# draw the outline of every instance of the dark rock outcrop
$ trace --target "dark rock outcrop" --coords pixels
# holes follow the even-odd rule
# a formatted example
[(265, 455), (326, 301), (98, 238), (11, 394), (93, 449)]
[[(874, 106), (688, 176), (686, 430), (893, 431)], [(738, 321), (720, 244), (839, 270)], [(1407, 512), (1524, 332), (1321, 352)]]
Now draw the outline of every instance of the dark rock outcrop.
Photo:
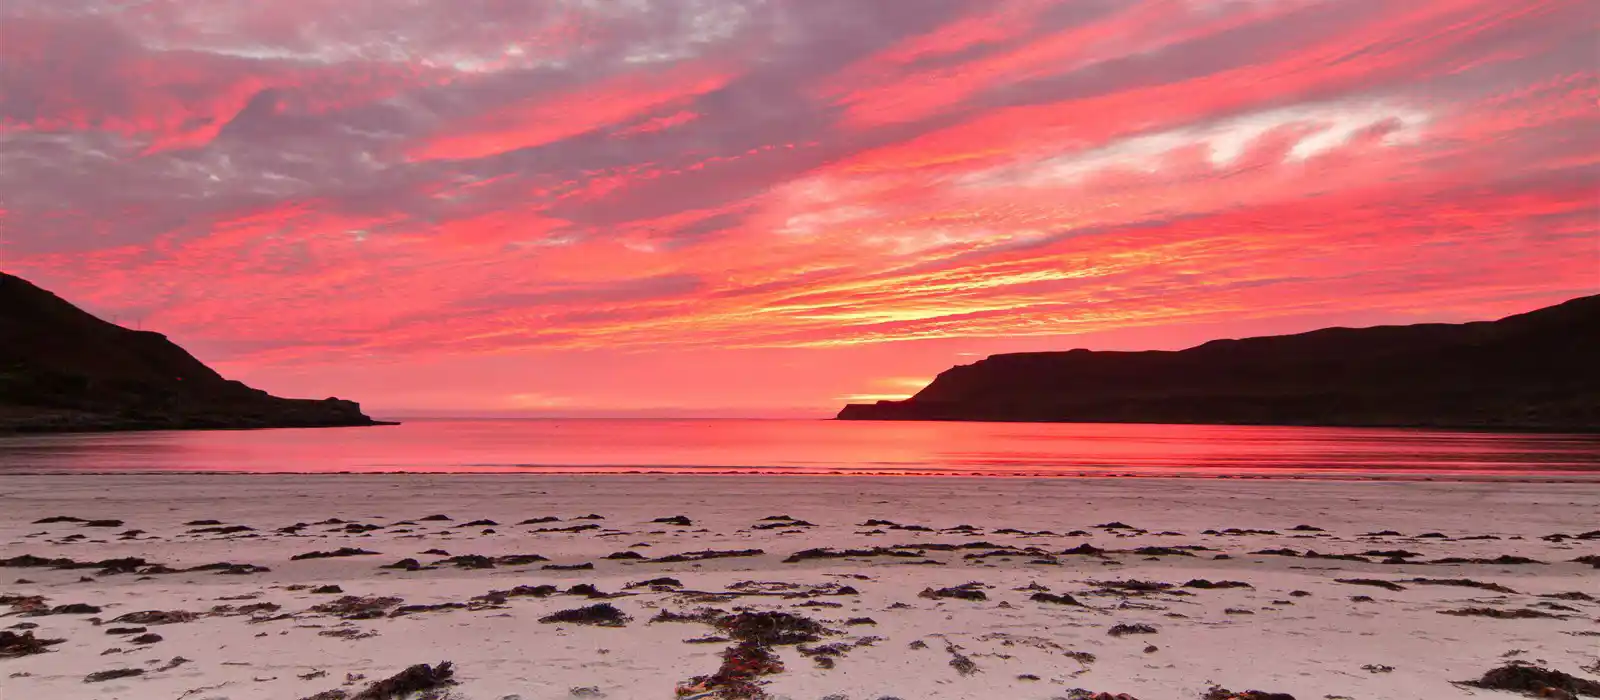
[(358, 426), (379, 424), (362, 413), (357, 403), (334, 398), (315, 400), (280, 398), (223, 377), (159, 333), (127, 329), (102, 320), (17, 276), (0, 273), (0, 433), (178, 429), (226, 429)]
[(1101, 352), (1082, 350), (998, 355), (942, 372), (931, 384), (907, 400), (847, 405), (837, 416), (845, 420), (1027, 421), (1432, 427), (1594, 432), (1600, 429), (1600, 347), (1600, 296), (1590, 296), (1492, 322), (1326, 329), (1295, 335), (1212, 341), (1183, 351)]

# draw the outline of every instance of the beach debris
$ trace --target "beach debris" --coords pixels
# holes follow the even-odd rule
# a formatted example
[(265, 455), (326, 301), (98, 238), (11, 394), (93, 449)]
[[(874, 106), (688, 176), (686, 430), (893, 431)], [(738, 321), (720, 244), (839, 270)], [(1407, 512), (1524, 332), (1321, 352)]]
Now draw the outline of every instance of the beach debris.
[(951, 644), (946, 644), (946, 651), (952, 656), (948, 664), (957, 671), (957, 673), (963, 676), (968, 676), (978, 672), (982, 669), (969, 657), (961, 653), (955, 645)]
[(759, 677), (783, 672), (784, 666), (770, 648), (754, 642), (740, 642), (724, 651), (719, 669), (713, 675), (693, 677), (676, 688), (676, 695), (686, 700), (717, 698), (745, 700), (760, 700), (769, 697), (756, 681)]
[(721, 609), (705, 607), (688, 613), (679, 613), (668, 610), (661, 610), (648, 622), (652, 623), (677, 622), (710, 624), (714, 625), (720, 619), (729, 613)]
[(913, 551), (907, 551), (901, 548), (891, 547), (875, 547), (867, 549), (850, 549), (838, 550), (831, 548), (813, 548), (800, 551), (784, 559), (782, 563), (797, 563), (805, 560), (856, 557), (876, 557), (881, 556), (911, 558), (921, 558), (923, 554)]
[(452, 519), (450, 516), (442, 514), (434, 514), (419, 518), (418, 521), (432, 522), (441, 521), (451, 521)]
[(380, 553), (359, 548), (345, 547), (338, 548), (340, 549), (329, 551), (313, 551), (292, 556), (291, 560), (301, 560), (371, 555), (376, 555)]
[(1284, 693), (1274, 693), (1256, 690), (1237, 692), (1214, 686), (1203, 696), (1202, 700), (1295, 700), (1294, 696)]
[(1515, 595), (1517, 591), (1505, 586), (1493, 583), (1476, 581), (1471, 579), (1442, 579), (1415, 578), (1404, 581), (1408, 583), (1422, 585), (1451, 586), (1458, 587), (1468, 587)]
[(600, 603), (584, 607), (559, 611), (540, 618), (539, 622), (548, 624), (561, 623), (581, 624), (607, 627), (621, 627), (633, 619), (614, 606), (608, 603)]
[(444, 564), (450, 564), (463, 569), (480, 569), (495, 568), (495, 563), (493, 559), (486, 556), (469, 554), (453, 556), (440, 562)]
[(1108, 592), (1137, 595), (1166, 591), (1174, 588), (1173, 584), (1154, 581), (1146, 581), (1134, 579), (1127, 580), (1095, 581), (1087, 581), (1089, 585), (1097, 587), (1103, 592)]
[(471, 609), (472, 605), (456, 602), (447, 602), (449, 603), (431, 604), (407, 605), (399, 606), (390, 613), (390, 617), (397, 617), (415, 613), (462, 609)]
[(309, 593), (316, 594), (339, 594), (344, 592), (341, 586), (334, 584), (328, 584), (326, 585), (318, 586), (311, 589)]
[(1069, 594), (1062, 594), (1058, 595), (1045, 592), (1036, 592), (1030, 596), (1030, 600), (1037, 602), (1074, 606), (1085, 607), (1083, 603), (1079, 601)]
[(569, 595), (581, 595), (592, 599), (599, 598), (607, 598), (622, 597), (629, 594), (609, 594), (602, 591), (592, 584), (586, 583), (576, 584), (568, 588), (565, 593)]
[(39, 654), (49, 651), (48, 647), (65, 642), (65, 639), (53, 639), (37, 638), (32, 631), (25, 631), (19, 634), (11, 631), (0, 631), (0, 658), (15, 658), (28, 655)]
[(499, 523), (491, 519), (478, 519), (453, 526), (457, 528), (480, 527), (491, 527), (498, 526)]
[(681, 515), (658, 518), (651, 520), (652, 523), (659, 523), (680, 526), (691, 526), (693, 523), (687, 516)]
[(352, 627), (343, 627), (335, 629), (318, 631), (319, 636), (349, 640), (356, 640), (374, 637), (379, 634), (375, 631), (367, 631)]
[(132, 643), (143, 644), (153, 644), (163, 641), (163, 637), (155, 633), (146, 633), (127, 640)]
[(1150, 625), (1142, 623), (1126, 624), (1122, 622), (1108, 629), (1107, 634), (1114, 637), (1120, 637), (1131, 634), (1154, 634), (1159, 633), (1157, 629)]
[(423, 568), (418, 560), (411, 558), (405, 558), (391, 564), (378, 566), (381, 569), (389, 569), (409, 571), (417, 571)]
[(111, 680), (145, 675), (145, 671), (141, 669), (123, 668), (125, 669), (114, 669), (90, 673), (85, 677), (83, 682), (88, 683), (96, 683)]
[(104, 575), (136, 572), (140, 567), (153, 565), (144, 559), (132, 557), (109, 559), (92, 562), (78, 562), (68, 558), (57, 558), (51, 559), (24, 554), (6, 559), (0, 559), (0, 567), (48, 567), (58, 569), (100, 569), (99, 574)]
[(551, 528), (539, 528), (528, 531), (535, 534), (546, 533), (575, 533), (602, 529), (599, 525), (588, 524), (571, 526)]
[(128, 613), (112, 619), (110, 623), (116, 623), (136, 625), (158, 625), (184, 623), (199, 618), (198, 614), (180, 610), (168, 611), (151, 610)]
[(1194, 555), (1190, 548), (1178, 547), (1146, 546), (1132, 550), (1133, 554), (1148, 556), (1187, 556), (1192, 557)]
[(951, 598), (975, 601), (987, 601), (987, 595), (982, 589), (984, 584), (977, 582), (970, 582), (957, 586), (935, 589), (930, 587), (925, 589), (918, 594), (921, 598), (936, 599)]
[(587, 562), (567, 565), (555, 564), (548, 564), (541, 567), (542, 570), (561, 571), (593, 570), (595, 567), (593, 563)]
[(777, 645), (792, 645), (818, 641), (823, 634), (828, 634), (829, 630), (819, 623), (806, 617), (779, 611), (764, 611), (760, 612), (743, 612), (719, 618), (714, 624), (717, 628), (734, 639), (770, 646)]
[[(243, 575), (270, 572), (270, 568), (251, 564), (237, 564), (226, 562), (211, 563), (181, 570), (184, 572), (199, 572), (214, 571), (219, 575)], [(178, 572), (158, 565), (141, 569), (136, 573), (145, 574), (157, 574), (176, 573)]]
[(388, 610), (401, 604), (403, 600), (399, 597), (387, 596), (363, 596), (347, 595), (333, 601), (312, 606), (310, 611), (334, 615), (347, 620), (371, 619), (385, 616)]
[[(1510, 555), (1502, 555), (1494, 558), (1475, 558), (1449, 557), (1423, 562), (1429, 564), (1473, 564), (1496, 565), (1541, 565), (1545, 562), (1525, 557)], [(1596, 557), (1596, 561), (1600, 563), (1600, 557)]]
[(536, 586), (520, 585), (508, 590), (493, 590), (486, 594), (474, 597), (471, 601), (492, 605), (504, 605), (510, 597), (535, 597), (542, 598), (556, 594), (559, 590), (554, 585), (542, 584)]
[(1336, 582), (1351, 585), (1360, 585), (1377, 587), (1392, 591), (1401, 591), (1406, 589), (1406, 587), (1397, 583), (1385, 580), (1361, 578), (1342, 578), (1340, 579), (1335, 579)]
[(110, 635), (140, 634), (149, 630), (145, 627), (113, 627), (105, 629), (105, 634)]
[(242, 525), (233, 525), (231, 526), (225, 526), (207, 527), (190, 530), (188, 534), (234, 534), (242, 532), (246, 532), (255, 531), (255, 528)]
[(33, 521), (32, 524), (50, 524), (68, 522), (88, 522), (84, 519), (70, 516), (52, 516)]
[(1139, 700), (1130, 694), (1122, 693), (1096, 692), (1078, 688), (1067, 690), (1066, 700)]
[(229, 605), (220, 605), (212, 607), (210, 614), (216, 616), (231, 616), (254, 615), (258, 613), (272, 613), (281, 609), (280, 605), (268, 602), (262, 602), (243, 605), (236, 607)]
[(676, 578), (668, 577), (659, 577), (651, 579), (629, 583), (625, 587), (626, 589), (649, 588), (653, 589), (668, 588), (681, 588), (684, 584)]
[(1463, 616), (1486, 617), (1500, 619), (1523, 619), (1546, 618), (1562, 619), (1562, 616), (1529, 608), (1501, 609), (1482, 607), (1469, 607), (1467, 608), (1440, 610), (1440, 614)]
[[(676, 692), (679, 698), (723, 698), (744, 700), (763, 699), (769, 697), (756, 682), (759, 677), (783, 672), (784, 666), (772, 651), (771, 646), (801, 644), (818, 641), (822, 635), (832, 633), (816, 621), (790, 613), (775, 611), (748, 611), (714, 618), (714, 627), (737, 642), (723, 653), (723, 661), (717, 672), (708, 676), (696, 676), (679, 685)], [(831, 660), (818, 663), (826, 667)], [(812, 658), (828, 658), (826, 654)], [(705, 615), (701, 616), (696, 621), (704, 621)]]
[(74, 603), (70, 604), (65, 604), (52, 607), (47, 610), (40, 610), (29, 613), (29, 616), (35, 616), (69, 614), (92, 614), (101, 612), (101, 608), (96, 606), (82, 603)]
[(1387, 665), (1377, 664), (1367, 664), (1360, 667), (1364, 670), (1374, 674), (1383, 673), (1389, 673), (1395, 670), (1395, 667)]
[(1575, 676), (1562, 672), (1522, 663), (1513, 663), (1488, 671), (1478, 680), (1459, 683), (1471, 687), (1519, 692), (1531, 697), (1552, 698), (1572, 698), (1579, 695), (1600, 697), (1600, 682)]
[(609, 560), (643, 560), (647, 558), (643, 555), (632, 551), (619, 551), (607, 555), (602, 558)]
[(1254, 588), (1251, 584), (1245, 582), (1228, 580), (1218, 581), (1214, 582), (1206, 579), (1193, 579), (1182, 585), (1186, 588), (1209, 589)]
[(125, 524), (123, 520), (109, 519), (104, 519), (100, 520), (91, 520), (83, 522), (81, 526), (83, 527), (106, 528), (121, 527)]
[(801, 528), (816, 527), (816, 524), (803, 520), (792, 519), (780, 520), (774, 520), (766, 518), (772, 522), (764, 522), (756, 524), (752, 526), (752, 530), (770, 530), (792, 528)]
[(388, 678), (373, 682), (361, 691), (350, 697), (350, 700), (393, 700), (455, 684), (453, 683), (454, 667), (451, 661), (443, 661), (435, 666), (424, 664), (413, 665)]
[(702, 550), (670, 555), (652, 559), (647, 559), (645, 563), (678, 563), (700, 561), (713, 559), (760, 556), (766, 553), (761, 549), (745, 549), (743, 550)]

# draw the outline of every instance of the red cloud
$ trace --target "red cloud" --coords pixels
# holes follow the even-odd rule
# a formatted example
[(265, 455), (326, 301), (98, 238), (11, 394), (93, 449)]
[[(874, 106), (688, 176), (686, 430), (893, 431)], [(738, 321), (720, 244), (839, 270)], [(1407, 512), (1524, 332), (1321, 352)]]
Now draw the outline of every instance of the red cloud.
[(644, 72), (619, 75), (593, 85), (575, 87), (558, 93), (537, 95), (458, 124), (452, 124), (439, 133), (411, 147), (407, 154), (412, 160), (471, 159), (547, 144), (625, 121), (673, 103), (721, 89), (735, 77), (736, 73), (710, 64), (698, 63), (675, 67), (658, 74)]

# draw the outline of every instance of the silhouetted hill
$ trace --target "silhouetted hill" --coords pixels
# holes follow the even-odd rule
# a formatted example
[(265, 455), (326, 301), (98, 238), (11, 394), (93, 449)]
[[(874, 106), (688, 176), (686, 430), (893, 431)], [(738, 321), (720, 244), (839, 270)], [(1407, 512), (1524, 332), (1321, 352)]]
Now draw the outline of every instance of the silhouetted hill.
[(105, 322), (21, 278), (0, 272), (0, 432), (33, 432), (156, 429), (224, 429), (374, 425), (356, 403), (337, 399), (301, 400), (280, 398), (224, 378), (159, 333), (132, 330)]
[(1600, 296), (1590, 296), (1492, 322), (1324, 329), (1295, 335), (1212, 341), (1183, 351), (1112, 352), (1074, 351), (1004, 354), (947, 370), (909, 400), (846, 405), (837, 418), (849, 420), (938, 420), (1395, 426), (1600, 431)]

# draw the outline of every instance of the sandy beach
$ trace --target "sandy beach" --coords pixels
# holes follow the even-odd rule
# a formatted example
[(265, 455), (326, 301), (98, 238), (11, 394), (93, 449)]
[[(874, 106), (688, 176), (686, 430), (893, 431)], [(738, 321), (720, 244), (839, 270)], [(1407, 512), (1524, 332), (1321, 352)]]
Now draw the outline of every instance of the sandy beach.
[[(1217, 688), (1332, 699), (1515, 697), (1457, 684), (1516, 660), (1591, 678), (1600, 662), (1600, 490), (1587, 483), (1182, 479), (1026, 479), (444, 475), (187, 475), (9, 475), (0, 480), (0, 630), (57, 642), (0, 660), (0, 698), (341, 698), (415, 664), (451, 662), (454, 682), (436, 697), (487, 699), (724, 697), (728, 665), (758, 664), (744, 679), (774, 699), (1065, 698), (1117, 692), (1145, 700), (1200, 698)], [(770, 659), (735, 654), (751, 633), (740, 621), (777, 626), (785, 639), (763, 639)], [(108, 670), (129, 675), (90, 683), (89, 675)], [(595, 606), (570, 621), (557, 613)]]

